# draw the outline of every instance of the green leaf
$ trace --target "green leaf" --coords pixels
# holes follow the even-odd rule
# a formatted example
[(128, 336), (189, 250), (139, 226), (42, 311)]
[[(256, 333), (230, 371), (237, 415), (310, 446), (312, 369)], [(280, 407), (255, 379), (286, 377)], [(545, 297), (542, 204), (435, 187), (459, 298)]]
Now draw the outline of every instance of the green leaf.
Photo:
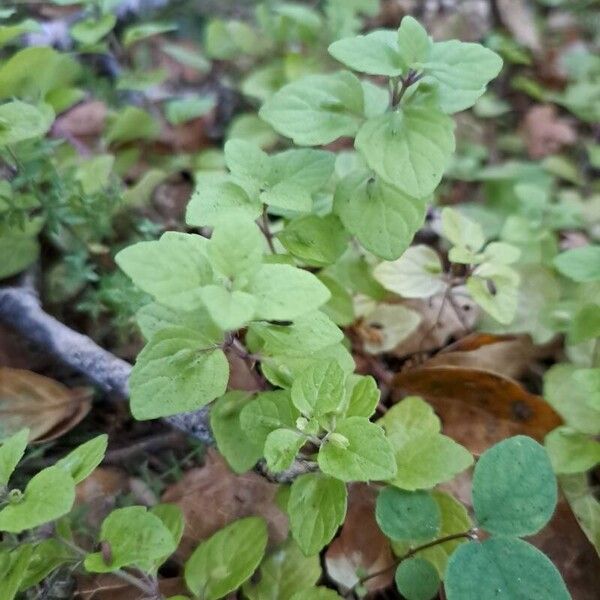
[(198, 118), (210, 113), (214, 108), (216, 104), (216, 99), (211, 96), (191, 96), (169, 101), (165, 106), (165, 115), (168, 122), (173, 125), (179, 125)]
[(557, 503), (557, 484), (548, 455), (542, 446), (530, 438), (523, 436), (515, 436), (496, 444), (481, 456), (475, 468), (473, 480), (473, 505), (476, 518), (480, 526), (493, 534), (521, 536), (531, 535), (539, 531), (551, 518)]
[(510, 324), (515, 317), (518, 305), (518, 288), (520, 280), (519, 272), (506, 265), (491, 263), (485, 263), (478, 266), (474, 271), (472, 276), (468, 278), (466, 286), (474, 301), (478, 304), (495, 319), (503, 324)]
[(76, 485), (87, 478), (103, 460), (106, 450), (108, 442), (108, 436), (105, 434), (98, 436), (79, 446), (63, 458), (56, 462), (55, 466), (59, 467), (69, 472)]
[(570, 324), (568, 334), (568, 343), (572, 345), (581, 343), (600, 336), (600, 304), (590, 303), (581, 307), (575, 315)]
[[(178, 546), (183, 536), (185, 525), (185, 519), (181, 508), (174, 504), (168, 504), (164, 503), (154, 505), (150, 510), (151, 513), (159, 518), (171, 534), (176, 548)], [(169, 556), (164, 556), (165, 560)]]
[(13, 435), (3, 440), (0, 449), (0, 488), (7, 485), (12, 474), (23, 456), (28, 443), (29, 433), (29, 429), (24, 428)]
[(335, 262), (346, 250), (349, 237), (337, 216), (330, 214), (323, 217), (315, 215), (308, 215), (291, 221), (277, 237), (282, 244), (290, 253), (310, 266), (326, 266)]
[(176, 548), (176, 544), (172, 534), (159, 517), (140, 506), (133, 506), (112, 511), (103, 522), (100, 530), (99, 539), (110, 546), (110, 557), (107, 562), (102, 552), (91, 553), (86, 556), (84, 563), (86, 570), (91, 572), (104, 573), (115, 571), (126, 566), (134, 566), (145, 571), (150, 571), (154, 561), (172, 553)]
[(153, 22), (147, 22), (131, 26), (125, 30), (122, 39), (123, 44), (126, 48), (131, 45), (146, 38), (157, 35), (174, 31), (177, 29), (177, 25), (173, 23)]
[(386, 536), (394, 540), (401, 540), (420, 541), (432, 539), (438, 534), (440, 527), (440, 512), (439, 507), (430, 493), (422, 491), (408, 492), (392, 487), (387, 487), (379, 492), (376, 505), (376, 519), (379, 526)]
[(441, 211), (441, 226), (443, 236), (451, 242), (455, 246), (466, 249), (473, 253), (479, 252), (485, 243), (485, 238), (483, 230), (480, 224), (466, 217), (458, 210), (446, 207)]
[(374, 276), (382, 285), (386, 289), (406, 298), (428, 298), (442, 292), (446, 286), (442, 278), (443, 270), (440, 258), (436, 251), (428, 246), (419, 244), (410, 247), (396, 260), (392, 262), (381, 262), (374, 270)]
[(18, 100), (15, 100), (10, 102), (0, 105), (0, 147), (8, 145), (12, 145), (25, 140), (43, 136), (48, 130), (54, 120), (54, 111), (47, 105), (37, 107)]
[(235, 331), (247, 325), (253, 318), (256, 310), (257, 304), (255, 297), (247, 293), (235, 290), (231, 291), (224, 287), (217, 285), (209, 285), (202, 288), (200, 295), (211, 318), (218, 327), (225, 331)]
[(498, 75), (502, 67), (503, 62), (499, 55), (479, 44), (461, 42), (456, 40), (435, 43), (424, 67), (426, 75), (424, 82), (433, 82), (437, 88), (440, 105), (443, 111), (447, 113), (453, 113), (471, 107), (484, 92), (488, 83)]
[(237, 139), (233, 139), (226, 142), (224, 149), (224, 153), (226, 164), (228, 168), (234, 176), (236, 182), (245, 189), (252, 188), (257, 192), (264, 182), (268, 180), (271, 170), (270, 157), (256, 145), (246, 141)]
[(297, 545), (293, 541), (289, 540), (274, 551), (262, 562), (259, 571), (258, 582), (248, 582), (243, 588), (246, 596), (251, 600), (290, 600), (295, 593), (312, 587), (321, 576), (321, 567), (318, 555), (306, 557), (301, 553)]
[(287, 507), (292, 535), (305, 556), (316, 555), (332, 540), (337, 530), (344, 520), (347, 507), (347, 495), (346, 484), (334, 477), (328, 477), (322, 474), (315, 474), (309, 473), (297, 477), (292, 484)]
[(281, 428), (295, 428), (297, 419), (300, 415), (299, 411), (293, 405), (288, 391), (278, 390), (258, 394), (255, 399), (250, 402), (240, 411), (240, 422), (242, 430), (252, 442), (263, 447), (268, 436), (272, 432)]
[(115, 116), (106, 134), (106, 141), (110, 143), (125, 143), (137, 140), (148, 140), (153, 139), (159, 134), (159, 123), (147, 112), (134, 106), (127, 106)]
[[(61, 566), (78, 560), (73, 551), (68, 548), (61, 542), (56, 539), (45, 539), (35, 545), (33, 553), (21, 580), (19, 587), (19, 591), (24, 591), (38, 584), (53, 572)], [(0, 593), (0, 600), (7, 600), (2, 594), (3, 589)], [(21, 546), (22, 549), (27, 546)]]
[(405, 64), (409, 67), (416, 66), (415, 63), (422, 63), (427, 60), (433, 45), (431, 40), (426, 31), (418, 21), (409, 15), (402, 19), (397, 35), (397, 43), (400, 55)]
[(135, 418), (141, 420), (152, 419), (195, 410), (207, 404), (224, 393), (229, 379), (229, 366), (226, 356), (213, 340), (183, 328), (163, 329), (154, 335), (138, 356), (129, 381), (131, 393), (131, 410)]
[(230, 181), (222, 180), (212, 182), (199, 179), (186, 211), (186, 224), (193, 226), (215, 226), (223, 222), (227, 222), (230, 218), (240, 215), (246, 216), (251, 219), (257, 219), (262, 212), (261, 203), (256, 199), (250, 198), (245, 190), (240, 186)]
[(292, 464), (301, 447), (305, 444), (306, 438), (298, 432), (288, 429), (277, 429), (268, 434), (265, 442), (264, 453), (268, 469), (276, 474), (289, 468)]
[(89, 46), (96, 44), (110, 32), (114, 27), (116, 23), (116, 17), (114, 14), (106, 13), (99, 17), (93, 18), (88, 18), (77, 22), (70, 30), (71, 36), (78, 42), (84, 45)]
[(317, 275), (322, 283), (327, 287), (331, 295), (330, 299), (321, 309), (335, 324), (341, 327), (352, 324), (355, 320), (355, 316), (352, 296), (346, 288), (333, 277), (321, 272)]
[(8, 232), (4, 231), (0, 231), (0, 255), (3, 256), (3, 260), (0, 264), (0, 280), (17, 274), (26, 269), (37, 260), (40, 250), (40, 246), (36, 237), (26, 233), (21, 233), (15, 228), (11, 228)]
[(423, 224), (425, 218), (426, 206), (425, 200), (411, 197), (367, 171), (358, 171), (346, 176), (337, 187), (334, 200), (334, 209), (349, 232), (356, 236), (365, 248), (381, 258), (392, 259), (398, 258), (409, 246), (415, 234)]
[(341, 600), (341, 596), (339, 596), (334, 590), (324, 587), (320, 586), (318, 587), (312, 588), (298, 592), (290, 600)]
[(559, 474), (570, 474), (588, 471), (600, 463), (600, 443), (587, 435), (567, 427), (559, 427), (548, 434), (545, 439), (545, 446), (550, 458), (554, 471)]
[(148, 340), (156, 333), (165, 329), (178, 328), (182, 327), (187, 329), (192, 332), (197, 331), (201, 332), (210, 339), (218, 339), (222, 334), (222, 330), (217, 327), (211, 319), (206, 309), (202, 305), (192, 311), (177, 311), (157, 303), (152, 302), (143, 306), (135, 315), (136, 321), (145, 339)]
[(27, 568), (31, 562), (34, 550), (34, 544), (23, 544), (10, 552), (0, 554), (0, 577), (2, 577), (2, 589), (0, 589), (0, 600), (13, 600), (19, 591), (22, 582), (26, 574)]
[(337, 412), (342, 408), (345, 397), (345, 390), (344, 386), (346, 375), (341, 367), (334, 361), (327, 361), (317, 365), (313, 365), (304, 371), (295, 379), (291, 389), (291, 395), (292, 401), (298, 410), (306, 417), (322, 416), (328, 413)]
[(596, 416), (597, 418), (600, 411), (600, 368), (592, 368), (588, 369), (579, 369), (573, 373), (573, 377), (581, 391), (581, 394), (587, 396), (586, 401), (587, 406), (596, 411)]
[(343, 136), (353, 136), (361, 124), (364, 107), (363, 90), (359, 79), (348, 71), (340, 71), (326, 75), (311, 75), (286, 85), (264, 104), (259, 112), (259, 116), (269, 123), (277, 131), (284, 136), (292, 138), (296, 145), (322, 145), (330, 143)]
[(339, 422), (336, 426), (335, 432), (325, 442), (321, 447), (318, 456), (318, 465), (324, 473), (345, 481), (366, 481), (391, 479), (396, 473), (393, 450), (381, 427), (361, 417), (350, 417)]
[(395, 572), (395, 582), (398, 590), (406, 600), (431, 600), (437, 597), (440, 581), (437, 571), (433, 565), (427, 560), (420, 558), (411, 558), (401, 562)]
[(364, 35), (339, 40), (331, 44), (328, 49), (331, 55), (351, 69), (373, 75), (381, 75), (391, 77), (402, 75), (405, 69), (405, 64), (398, 51), (397, 36), (396, 32), (392, 30), (377, 30)]
[(241, 412), (253, 399), (251, 393), (240, 391), (230, 391), (217, 400), (210, 409), (210, 425), (219, 450), (235, 473), (244, 473), (253, 467), (263, 455), (264, 438), (258, 444), (246, 434), (241, 421)]
[(281, 325), (257, 323), (252, 323), (249, 328), (250, 334), (261, 340), (261, 345), (256, 349), (267, 356), (306, 358), (321, 350), (339, 343), (343, 338), (343, 332), (322, 312), (317, 311), (295, 319), (291, 325)]
[(453, 120), (429, 103), (412, 103), (403, 106), (394, 111), (368, 120), (360, 129), (355, 140), (355, 147), (361, 152), (367, 163), (380, 177), (406, 194), (416, 198), (423, 198), (432, 193), (439, 183), (455, 148)]
[(133, 281), (141, 289), (150, 294), (160, 303), (177, 310), (190, 310), (196, 308), (199, 301), (200, 288), (211, 283), (213, 277), (212, 270), (206, 256), (208, 240), (199, 235), (174, 232), (168, 232), (163, 234), (159, 240), (139, 242), (120, 251), (115, 258), (118, 265)]
[(589, 245), (568, 250), (558, 255), (553, 261), (554, 265), (561, 274), (570, 279), (577, 282), (588, 282), (600, 280), (600, 245)]
[(450, 438), (439, 433), (440, 429), (440, 422), (430, 406), (418, 397), (407, 397), (389, 410), (378, 422), (384, 429), (393, 447), (397, 466), (397, 473), (390, 483), (402, 489), (411, 490), (431, 488), (437, 484), (449, 480), (472, 464), (473, 458), (467, 450)]
[(380, 391), (374, 378), (370, 376), (364, 376), (352, 374), (347, 381), (347, 385), (351, 387), (347, 408), (345, 413), (345, 417), (358, 416), (368, 418), (372, 416), (376, 409), (380, 398)]
[(595, 409), (589, 403), (589, 391), (581, 380), (581, 372), (574, 364), (555, 364), (544, 374), (544, 398), (561, 416), (567, 425), (578, 431), (592, 435), (600, 435), (600, 409)]
[(255, 315), (256, 319), (275, 320), (283, 320), (294, 319), (315, 310), (327, 302), (330, 297), (329, 290), (311, 273), (285, 264), (265, 264), (256, 272), (247, 289), (257, 299), (257, 306)]
[(236, 521), (219, 531), (198, 546), (185, 564), (185, 580), (188, 587), (196, 596), (200, 596), (205, 600), (216, 600), (225, 596), (236, 589), (252, 575), (262, 560), (268, 540), (266, 522), (260, 517), (248, 517)]
[(549, 559), (541, 552), (529, 544), (519, 539), (507, 537), (489, 538), (481, 543), (462, 544), (450, 558), (445, 584), (445, 588), (448, 600), (490, 600), (524, 598), (551, 600), (570, 600), (570, 596), (558, 571)]
[(63, 469), (57, 466), (52, 466), (41, 471), (30, 480), (23, 493), (22, 497), (18, 502), (9, 504), (0, 511), (0, 531), (19, 533), (27, 529), (32, 529), (38, 526), (55, 520), (68, 513), (72, 508), (75, 498), (75, 485), (70, 475)]

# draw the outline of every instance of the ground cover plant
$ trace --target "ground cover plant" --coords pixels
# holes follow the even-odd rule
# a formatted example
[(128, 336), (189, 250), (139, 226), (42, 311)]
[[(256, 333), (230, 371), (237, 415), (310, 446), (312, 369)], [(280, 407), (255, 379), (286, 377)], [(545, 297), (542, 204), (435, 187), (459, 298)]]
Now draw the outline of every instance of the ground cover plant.
[(301, 600), (369, 597), (448, 600), (590, 598), (597, 587), (600, 510), (595, 491), (600, 454), (600, 273), (598, 161), (598, 34), (589, 24), (600, 19), (598, 3), (519, 2), (519, 19), (502, 3), (479, 3), (484, 23), (465, 32), (460, 7), (371, 1), (193, 3), (51, 0), (36, 7), (16, 1), (0, 11), (0, 321), (0, 477), (0, 598), (93, 598)]

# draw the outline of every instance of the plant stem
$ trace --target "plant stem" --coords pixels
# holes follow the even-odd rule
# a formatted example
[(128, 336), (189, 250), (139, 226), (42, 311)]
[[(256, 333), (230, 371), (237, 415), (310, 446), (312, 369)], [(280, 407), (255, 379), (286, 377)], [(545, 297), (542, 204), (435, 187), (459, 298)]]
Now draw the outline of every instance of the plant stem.
[(413, 556), (421, 551), (449, 541), (465, 538), (473, 540), (477, 539), (477, 534), (475, 528), (468, 531), (459, 533), (451, 534), (416, 547), (410, 550), (405, 554), (396, 562), (388, 567), (379, 571), (369, 574), (361, 578), (356, 585), (358, 585), (386, 573), (391, 570), (396, 568), (401, 562)]
[(421, 79), (423, 75), (413, 70), (409, 70), (406, 77), (400, 77), (401, 85), (399, 89), (397, 85), (394, 85), (394, 89), (392, 95), (392, 107), (395, 108), (399, 105), (408, 88), (416, 83)]
[(263, 205), (262, 220), (262, 224), (259, 226), (266, 239), (270, 249), (273, 254), (276, 254), (276, 252), (273, 241), (273, 236), (270, 230), (269, 226), (269, 222), (267, 210), (267, 205), (265, 204)]

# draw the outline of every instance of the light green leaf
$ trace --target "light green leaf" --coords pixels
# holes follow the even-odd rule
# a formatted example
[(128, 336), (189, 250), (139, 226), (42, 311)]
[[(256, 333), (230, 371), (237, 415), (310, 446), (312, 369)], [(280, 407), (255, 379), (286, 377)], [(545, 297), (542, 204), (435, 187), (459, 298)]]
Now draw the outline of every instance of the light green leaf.
[(4, 258), (0, 264), (0, 280), (17, 274), (26, 269), (37, 260), (40, 250), (40, 246), (36, 237), (25, 233), (21, 233), (15, 228), (11, 228), (10, 232), (0, 231), (0, 255)]
[(33, 556), (34, 548), (34, 544), (22, 544), (10, 552), (0, 553), (0, 577), (2, 577), (2, 587), (0, 590), (0, 600), (13, 600), (19, 591), (22, 582), (26, 574), (27, 569), (31, 562)]
[(199, 302), (200, 288), (211, 283), (213, 278), (212, 270), (206, 256), (208, 240), (199, 235), (174, 232), (165, 232), (158, 241), (139, 242), (120, 251), (115, 258), (118, 265), (133, 281), (141, 289), (150, 294), (159, 302), (169, 307), (180, 310), (190, 310), (196, 308)]
[(568, 250), (558, 255), (554, 260), (554, 265), (561, 274), (570, 279), (577, 282), (588, 282), (600, 280), (600, 245), (589, 245)]
[(311, 273), (288, 265), (278, 264), (265, 264), (256, 272), (247, 289), (257, 299), (256, 319), (281, 320), (294, 319), (315, 310), (327, 302), (330, 297), (329, 290)]
[(25, 140), (43, 136), (48, 130), (54, 120), (54, 113), (48, 104), (39, 107), (17, 100), (0, 105), (0, 147), (8, 145), (12, 145)]
[(337, 216), (330, 214), (323, 217), (315, 215), (308, 215), (291, 221), (277, 237), (282, 244), (290, 253), (310, 266), (326, 266), (335, 262), (346, 250), (349, 237)]
[[(185, 519), (181, 508), (174, 504), (168, 504), (164, 503), (154, 505), (150, 510), (151, 513), (159, 518), (171, 534), (176, 548), (182, 539), (185, 526)], [(164, 559), (168, 558), (168, 554)]]
[(246, 434), (241, 422), (241, 412), (253, 399), (251, 393), (240, 391), (230, 391), (217, 400), (212, 407), (210, 413), (210, 420), (211, 428), (219, 450), (235, 473), (244, 473), (254, 466), (263, 455), (264, 438), (258, 443), (252, 440)]
[(355, 147), (361, 152), (369, 167), (387, 182), (412, 197), (423, 198), (432, 193), (439, 183), (455, 148), (453, 120), (430, 103), (411, 103), (402, 106), (395, 111), (368, 120), (360, 129), (355, 140)]
[(23, 456), (28, 443), (29, 433), (29, 429), (24, 428), (13, 435), (3, 440), (0, 449), (0, 488), (7, 485), (12, 474)]
[(200, 544), (189, 558), (185, 566), (185, 580), (188, 587), (196, 596), (200, 596), (205, 600), (216, 600), (225, 596), (236, 589), (252, 575), (262, 560), (268, 539), (266, 523), (261, 517), (248, 517), (233, 522)]
[(139, 355), (129, 380), (131, 392), (131, 410), (135, 418), (141, 420), (152, 419), (197, 410), (224, 393), (229, 379), (229, 365), (225, 355), (215, 342), (199, 333), (191, 332), (184, 328), (163, 329), (155, 334)]
[[(65, 564), (74, 562), (78, 559), (72, 550), (67, 547), (56, 539), (45, 539), (35, 545), (31, 559), (20, 582), (19, 591), (24, 591), (36, 585), (42, 581), (59, 567)], [(4, 589), (0, 591), (0, 600), (7, 600), (7, 597), (2, 595)], [(2, 571), (0, 566), (0, 577)], [(26, 547), (22, 545), (22, 549)]]
[(473, 480), (473, 504), (476, 518), (480, 526), (493, 534), (521, 536), (531, 535), (539, 531), (551, 518), (557, 503), (557, 485), (550, 460), (544, 448), (532, 439), (524, 436), (515, 436), (499, 443), (486, 451), (480, 458), (475, 468)]
[(440, 583), (440, 580), (436, 568), (428, 561), (421, 558), (411, 558), (401, 562), (395, 572), (395, 582), (398, 590), (406, 600), (431, 600), (437, 597)]
[(287, 508), (292, 535), (305, 555), (318, 555), (321, 549), (332, 540), (337, 530), (344, 520), (347, 507), (347, 494), (346, 485), (337, 478), (313, 473), (302, 475), (295, 479), (291, 487)]
[(125, 30), (122, 39), (123, 45), (127, 47), (137, 42), (152, 36), (158, 35), (174, 31), (177, 29), (177, 25), (173, 23), (147, 22), (131, 26)]
[(217, 326), (225, 331), (236, 331), (249, 323), (254, 316), (257, 303), (255, 297), (242, 291), (230, 291), (224, 287), (217, 285), (210, 285), (202, 288), (200, 295), (212, 319)]
[(369, 312), (364, 318), (364, 325), (367, 329), (371, 328), (377, 331), (377, 336), (372, 340), (366, 338), (363, 342), (364, 349), (369, 353), (376, 354), (393, 350), (417, 330), (422, 318), (420, 313), (401, 304), (378, 304), (373, 311)]
[(545, 445), (555, 472), (559, 474), (570, 474), (588, 471), (600, 463), (600, 443), (589, 436), (566, 427), (559, 427), (548, 434), (545, 439)]
[(422, 63), (428, 58), (433, 44), (425, 29), (418, 21), (409, 15), (402, 19), (397, 35), (397, 43), (400, 55), (405, 64), (409, 67), (418, 66), (414, 63)]
[(438, 95), (441, 108), (447, 113), (453, 113), (471, 107), (485, 91), (487, 84), (499, 74), (503, 63), (499, 55), (479, 44), (461, 42), (456, 40), (435, 43), (424, 67), (426, 75), (425, 81), (435, 83), (438, 91)]
[(276, 473), (286, 470), (291, 466), (300, 449), (306, 443), (306, 438), (298, 432), (288, 429), (277, 429), (268, 434), (265, 443), (264, 450), (264, 454), (267, 464), (269, 470)]
[(58, 519), (70, 511), (75, 499), (75, 485), (70, 475), (63, 469), (57, 466), (53, 466), (45, 469), (36, 474), (29, 482), (24, 491), (22, 498), (18, 502), (9, 504), (0, 511), (0, 531), (18, 533)]
[(443, 236), (451, 242), (455, 246), (466, 249), (474, 253), (478, 252), (485, 243), (485, 238), (482, 226), (480, 224), (465, 216), (458, 210), (446, 207), (441, 211), (441, 226)]
[(560, 476), (559, 481), (561, 490), (565, 495), (570, 506), (580, 526), (587, 537), (597, 550), (600, 550), (600, 503), (595, 494), (595, 490), (591, 487), (588, 475), (583, 473), (571, 475), (564, 475)]
[(105, 13), (99, 17), (93, 18), (88, 18), (77, 22), (70, 30), (71, 36), (78, 42), (84, 45), (89, 46), (96, 44), (112, 30), (116, 23), (116, 15), (109, 13)]
[(349, 232), (356, 236), (364, 247), (381, 258), (392, 259), (398, 258), (409, 246), (415, 234), (425, 221), (426, 201), (409, 196), (366, 171), (358, 171), (350, 174), (339, 183), (335, 192), (334, 209)]
[(393, 406), (376, 422), (384, 428), (387, 437), (395, 448), (399, 448), (410, 440), (425, 435), (440, 433), (441, 424), (432, 407), (419, 397), (415, 396), (408, 396)]
[(327, 361), (310, 367), (304, 371), (295, 379), (291, 389), (291, 395), (292, 401), (298, 410), (306, 417), (322, 416), (328, 413), (341, 411), (345, 397), (345, 390), (344, 386), (346, 375), (341, 367), (334, 361)]
[(195, 190), (187, 207), (186, 216), (187, 224), (193, 226), (215, 226), (241, 214), (251, 219), (255, 219), (259, 217), (262, 211), (261, 203), (256, 199), (251, 199), (242, 187), (230, 181), (223, 180), (210, 182), (200, 179), (197, 183)]
[(147, 140), (155, 138), (159, 132), (159, 123), (149, 113), (135, 106), (127, 106), (115, 116), (106, 134), (106, 141), (112, 143), (125, 143), (137, 140)]
[(428, 298), (443, 291), (446, 286), (442, 278), (443, 270), (440, 258), (436, 251), (428, 246), (419, 244), (408, 248), (398, 259), (392, 262), (381, 262), (374, 270), (374, 276), (386, 289), (406, 298)]
[(481, 543), (463, 544), (450, 558), (445, 584), (445, 588), (448, 600), (491, 600), (525, 598), (551, 600), (570, 600), (570, 596), (559, 573), (553, 564), (543, 553), (524, 541), (509, 537), (489, 538)]
[(331, 152), (312, 149), (291, 149), (274, 155), (270, 158), (271, 168), (268, 184), (274, 186), (279, 183), (284, 182), (298, 187), (312, 193), (317, 191), (327, 184), (333, 172), (335, 159), (335, 155)]
[(59, 467), (67, 471), (71, 475), (76, 485), (86, 479), (103, 460), (106, 450), (108, 442), (108, 436), (104, 434), (96, 437), (82, 444), (63, 458), (56, 462), (55, 466)]
[(600, 304), (590, 303), (581, 307), (575, 315), (570, 324), (568, 334), (568, 344), (578, 344), (600, 336)]
[(332, 298), (320, 309), (337, 325), (341, 327), (349, 325), (354, 322), (355, 316), (352, 296), (346, 288), (339, 282), (335, 278), (321, 272), (317, 276), (330, 292)]
[(257, 193), (259, 189), (268, 179), (271, 171), (270, 157), (256, 145), (244, 140), (232, 139), (225, 143), (224, 152), (226, 165), (233, 175), (237, 183), (246, 189), (254, 188)]
[(392, 487), (387, 487), (380, 491), (377, 499), (375, 516), (378, 524), (383, 533), (393, 540), (399, 540), (420, 541), (432, 539), (438, 534), (440, 527), (440, 512), (439, 507), (430, 493), (422, 491), (408, 492)]
[(264, 323), (252, 323), (249, 327), (250, 334), (259, 339), (261, 343), (255, 349), (266, 356), (306, 358), (320, 351), (339, 343), (343, 338), (343, 333), (324, 313), (317, 311), (295, 319), (293, 324), (288, 324), (281, 325)]
[(268, 436), (272, 432), (281, 428), (295, 428), (297, 419), (300, 415), (299, 411), (293, 405), (288, 391), (278, 390), (260, 393), (241, 410), (240, 417), (241, 429), (252, 442), (263, 447)]
[(376, 30), (364, 35), (342, 39), (331, 44), (328, 49), (329, 53), (336, 59), (351, 69), (373, 75), (381, 75), (392, 77), (401, 75), (405, 69), (405, 63), (399, 55), (396, 32), (392, 30)]
[(290, 600), (341, 600), (341, 596), (339, 596), (334, 590), (324, 587), (320, 586), (318, 587), (312, 588), (298, 592)]
[(330, 143), (343, 136), (353, 136), (361, 124), (364, 107), (363, 92), (359, 79), (346, 70), (326, 75), (311, 75), (286, 85), (264, 104), (258, 114), (281, 134), (291, 138), (297, 145), (321, 145)]
[(145, 571), (150, 571), (154, 561), (172, 553), (176, 548), (176, 543), (172, 534), (159, 517), (140, 506), (135, 506), (114, 510), (103, 522), (100, 530), (99, 539), (110, 544), (110, 560), (106, 562), (102, 552), (88, 554), (84, 561), (84, 565), (87, 571), (101, 573), (111, 572), (126, 566), (135, 566)]
[(381, 427), (361, 417), (350, 417), (336, 424), (335, 433), (330, 436), (321, 447), (318, 456), (319, 466), (324, 473), (345, 481), (367, 481), (391, 479), (397, 473), (392, 448)]
[(295, 593), (312, 587), (317, 582), (321, 575), (321, 567), (318, 555), (306, 557), (302, 554), (298, 547), (292, 540), (288, 540), (285, 544), (273, 551), (262, 563), (259, 570), (258, 582), (248, 582), (244, 587), (244, 594), (251, 600), (290, 600)]
[(517, 310), (518, 296), (520, 277), (517, 271), (506, 265), (491, 263), (485, 263), (478, 266), (467, 281), (466, 286), (474, 301), (478, 304), (495, 319), (503, 324), (510, 324), (515, 317)]
[(350, 387), (348, 405), (345, 413), (345, 417), (357, 416), (369, 418), (375, 411), (379, 402), (380, 396), (380, 391), (374, 378), (370, 376), (364, 376), (352, 374), (347, 380), (347, 386)]
[(581, 394), (587, 396), (586, 403), (589, 407), (598, 412), (600, 412), (600, 368), (591, 368), (589, 369), (579, 369), (573, 373), (573, 377), (575, 381), (580, 388)]
[(179, 125), (198, 118), (210, 113), (214, 108), (216, 104), (216, 99), (212, 96), (190, 96), (169, 101), (165, 106), (165, 116), (170, 124), (175, 125)]
[(589, 404), (589, 391), (586, 386), (582, 385), (580, 372), (574, 364), (555, 364), (544, 374), (544, 398), (561, 416), (567, 425), (583, 433), (594, 435), (600, 434), (600, 411)]

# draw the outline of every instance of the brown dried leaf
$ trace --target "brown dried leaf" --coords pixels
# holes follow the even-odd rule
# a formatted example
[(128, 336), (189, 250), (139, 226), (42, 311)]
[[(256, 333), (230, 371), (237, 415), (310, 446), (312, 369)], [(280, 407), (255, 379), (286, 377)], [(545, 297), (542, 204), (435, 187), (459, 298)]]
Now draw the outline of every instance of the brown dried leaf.
[(352, 484), (349, 489), (348, 512), (339, 536), (332, 542), (325, 554), (325, 564), (328, 575), (344, 590), (349, 590), (359, 582), (358, 572), (366, 575), (386, 570), (380, 575), (367, 580), (364, 585), (371, 592), (383, 589), (391, 585), (394, 571), (392, 567), (394, 560), (389, 541), (380, 530), (375, 520), (375, 511), (376, 493), (374, 489), (365, 484)]
[(394, 397), (398, 400), (407, 395), (419, 395), (432, 405), (442, 420), (444, 432), (475, 454), (480, 454), (492, 445), (507, 437), (519, 434), (528, 435), (542, 442), (546, 434), (562, 423), (561, 418), (541, 397), (528, 392), (516, 381), (488, 370), (448, 366), (426, 366), (399, 373), (393, 380)]
[(532, 3), (527, 0), (496, 0), (495, 4), (502, 22), (518, 43), (536, 52), (541, 49), (541, 42), (539, 32), (535, 20), (535, 14), (533, 8)]
[[(81, 600), (145, 600), (149, 596), (140, 590), (126, 583), (118, 577), (113, 575), (79, 575), (77, 578), (77, 590), (74, 597)], [(187, 594), (189, 593), (182, 578), (162, 579), (159, 584), (160, 591), (167, 597), (178, 594)]]
[(529, 109), (524, 118), (520, 129), (526, 144), (529, 156), (534, 159), (539, 159), (559, 152), (563, 146), (575, 144), (577, 137), (576, 132), (572, 124), (571, 120), (559, 117), (555, 105), (538, 105)]
[(108, 113), (106, 105), (102, 101), (94, 100), (89, 100), (78, 104), (65, 113), (59, 116), (54, 123), (53, 127), (53, 131), (56, 135), (65, 137), (86, 138), (99, 137), (104, 130)]
[(208, 450), (204, 467), (193, 469), (185, 473), (181, 480), (167, 489), (161, 500), (178, 505), (182, 510), (185, 518), (186, 526), (181, 544), (178, 551), (181, 556), (187, 557), (199, 543), (229, 523), (240, 518), (253, 515), (262, 516), (268, 522), (270, 539), (273, 544), (280, 543), (286, 539), (288, 531), (287, 517), (276, 506), (275, 497), (278, 487), (252, 472), (241, 475), (234, 474), (229, 468), (222, 457), (215, 450)]
[(26, 370), (3, 367), (0, 371), (0, 437), (5, 437), (25, 427), (30, 429), (30, 441), (48, 441), (59, 437), (77, 425), (88, 413), (91, 408), (91, 391), (87, 388), (70, 389), (54, 380)]
[(528, 335), (498, 335), (479, 333), (473, 333), (448, 346), (426, 362), (424, 366), (452, 366), (473, 368), (489, 370), (503, 376), (515, 378), (522, 376), (533, 359), (538, 356), (539, 352)]

